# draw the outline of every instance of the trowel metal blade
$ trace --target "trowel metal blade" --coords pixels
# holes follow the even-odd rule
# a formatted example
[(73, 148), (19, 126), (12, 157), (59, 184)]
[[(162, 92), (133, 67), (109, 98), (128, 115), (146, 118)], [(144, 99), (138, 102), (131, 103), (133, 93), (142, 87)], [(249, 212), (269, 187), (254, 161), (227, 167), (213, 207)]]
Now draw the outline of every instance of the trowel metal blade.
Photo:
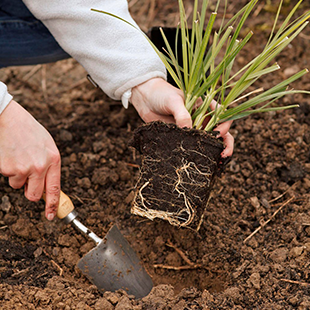
[(106, 291), (115, 291), (119, 289), (125, 290), (129, 295), (133, 295), (137, 298), (141, 298), (147, 295), (151, 291), (153, 284), (151, 279), (134, 251), (115, 224), (109, 231), (102, 241), (102, 242), (89, 252), (79, 261), (77, 265), (84, 275), (88, 277), (91, 282), (97, 286), (99, 290)]

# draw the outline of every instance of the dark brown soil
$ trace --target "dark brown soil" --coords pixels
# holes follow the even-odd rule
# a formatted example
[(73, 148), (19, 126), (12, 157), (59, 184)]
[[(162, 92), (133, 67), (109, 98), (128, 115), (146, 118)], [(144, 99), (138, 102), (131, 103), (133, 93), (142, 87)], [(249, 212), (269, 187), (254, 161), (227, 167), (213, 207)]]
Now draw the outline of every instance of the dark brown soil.
[(199, 231), (204, 212), (216, 177), (221, 171), (221, 153), (224, 147), (222, 142), (213, 135), (202, 130), (177, 127), (175, 124), (167, 124), (157, 121), (140, 126), (134, 133), (131, 145), (136, 148), (141, 156), (140, 176), (135, 189), (135, 196), (132, 205), (131, 213), (153, 220), (159, 218), (167, 221), (172, 225), (180, 227), (189, 227)]
[[(169, 309), (310, 309), (310, 98), (302, 95), (288, 97), (278, 103), (300, 104), (300, 108), (254, 116), (234, 123), (231, 132), (235, 138), (235, 150), (233, 158), (216, 184), (199, 234), (187, 229), (180, 229), (160, 220), (150, 221), (129, 213), (139, 172), (140, 156), (127, 144), (141, 121), (132, 106), (125, 111), (119, 102), (114, 102), (88, 83), (85, 71), (72, 59), (54, 64), (34, 67), (9, 68), (0, 70), (0, 80), (6, 82), (15, 99), (30, 111), (52, 134), (62, 155), (62, 188), (73, 200), (81, 220), (99, 236), (104, 236), (112, 223), (116, 223), (141, 258), (153, 279), (155, 286), (150, 295), (137, 301), (123, 292), (100, 294), (75, 267), (79, 258), (95, 245), (71, 227), (57, 220), (50, 222), (44, 219), (44, 202), (32, 203), (24, 198), (23, 191), (10, 189), (6, 178), (0, 177), (1, 196), (0, 207), (0, 309), (114, 309), (118, 310)], [(310, 27), (277, 59), (283, 69), (257, 84), (266, 88), (305, 67), (310, 67)], [(153, 2), (139, 1), (132, 8), (134, 16), (144, 29), (154, 25), (175, 25), (176, 2), (172, 1), (158, 1), (158, 6), (152, 7)], [(260, 14), (249, 20), (249, 26), (256, 34), (238, 59), (237, 65), (243, 65), (260, 50), (266, 40), (273, 16), (263, 0), (258, 7)], [(310, 89), (310, 81), (307, 75), (291, 86), (297, 89)], [(302, 9), (310, 9), (306, 1)], [(232, 4), (228, 10), (236, 10)]]

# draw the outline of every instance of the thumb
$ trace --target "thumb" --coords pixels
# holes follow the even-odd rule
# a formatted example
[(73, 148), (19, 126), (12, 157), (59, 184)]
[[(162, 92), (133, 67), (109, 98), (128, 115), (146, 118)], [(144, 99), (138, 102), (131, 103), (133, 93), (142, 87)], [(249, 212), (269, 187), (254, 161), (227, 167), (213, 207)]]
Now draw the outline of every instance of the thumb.
[(191, 116), (185, 107), (184, 104), (183, 100), (181, 100), (177, 102), (173, 102), (175, 103), (169, 107), (171, 107), (171, 113), (174, 117), (176, 124), (177, 125), (182, 128), (187, 127), (187, 128), (191, 128), (192, 126), (192, 121)]

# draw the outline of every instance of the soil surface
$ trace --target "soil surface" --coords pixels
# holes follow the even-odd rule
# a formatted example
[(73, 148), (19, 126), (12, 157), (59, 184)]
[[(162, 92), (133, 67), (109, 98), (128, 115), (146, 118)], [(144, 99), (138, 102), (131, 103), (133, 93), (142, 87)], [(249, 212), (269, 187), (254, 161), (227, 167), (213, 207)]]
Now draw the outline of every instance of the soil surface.
[[(82, 222), (100, 236), (104, 236), (113, 223), (117, 225), (140, 257), (151, 276), (155, 285), (151, 293), (139, 301), (122, 291), (100, 293), (76, 268), (77, 260), (94, 247), (94, 243), (70, 226), (55, 220), (49, 223), (44, 217), (44, 202), (33, 203), (26, 200), (22, 190), (11, 190), (5, 177), (0, 177), (1, 200), (0, 205), (0, 309), (114, 309), (119, 310), (166, 309), (310, 309), (310, 97), (301, 95), (284, 98), (279, 104), (299, 104), (300, 108), (254, 116), (234, 123), (230, 129), (235, 139), (234, 156), (215, 185), (199, 234), (189, 229), (180, 229), (160, 220), (151, 221), (131, 214), (130, 208), (139, 174), (140, 157), (128, 144), (134, 131), (142, 122), (132, 106), (126, 111), (119, 102), (111, 100), (87, 81), (84, 69), (73, 59), (46, 65), (0, 69), (0, 80), (5, 82), (13, 96), (48, 129), (54, 138), (62, 155), (62, 189), (72, 198)], [(277, 59), (282, 69), (255, 86), (267, 88), (309, 65), (310, 30), (309, 26)], [(143, 30), (159, 25), (176, 26), (177, 5), (175, 1), (146, 1), (130, 1), (133, 15)], [(238, 59), (237, 65), (243, 65), (260, 51), (267, 39), (274, 13), (269, 1), (260, 1), (254, 18), (248, 20), (248, 27), (256, 33)], [(310, 81), (307, 75), (291, 86), (297, 89), (310, 89)], [(286, 0), (285, 12), (289, 12), (293, 6)], [(239, 7), (230, 4), (228, 12), (233, 13)], [(310, 9), (307, 1), (301, 10)], [(188, 11), (192, 2), (186, 1)]]

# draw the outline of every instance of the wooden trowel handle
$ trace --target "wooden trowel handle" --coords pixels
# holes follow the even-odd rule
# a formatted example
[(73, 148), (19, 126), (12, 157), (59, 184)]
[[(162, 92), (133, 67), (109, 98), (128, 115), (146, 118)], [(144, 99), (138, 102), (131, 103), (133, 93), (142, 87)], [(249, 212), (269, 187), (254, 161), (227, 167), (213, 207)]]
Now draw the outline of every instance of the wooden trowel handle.
[[(60, 194), (59, 204), (58, 207), (56, 215), (59, 219), (63, 219), (67, 217), (67, 215), (74, 211), (74, 206), (71, 200), (65, 193), (61, 191)], [(46, 202), (45, 192), (43, 195), (43, 198)]]
[(74, 206), (71, 200), (66, 194), (61, 191), (60, 193), (60, 197), (59, 204), (56, 215), (59, 219), (63, 219), (74, 210)]

